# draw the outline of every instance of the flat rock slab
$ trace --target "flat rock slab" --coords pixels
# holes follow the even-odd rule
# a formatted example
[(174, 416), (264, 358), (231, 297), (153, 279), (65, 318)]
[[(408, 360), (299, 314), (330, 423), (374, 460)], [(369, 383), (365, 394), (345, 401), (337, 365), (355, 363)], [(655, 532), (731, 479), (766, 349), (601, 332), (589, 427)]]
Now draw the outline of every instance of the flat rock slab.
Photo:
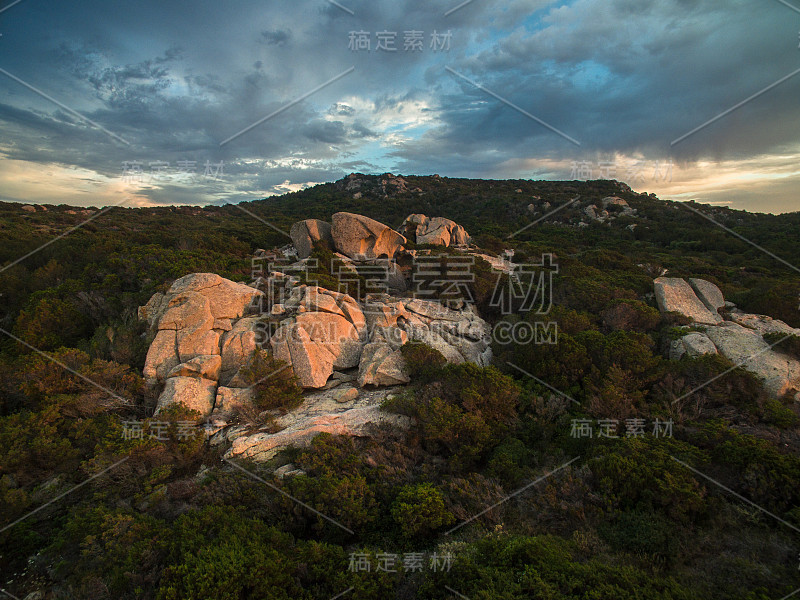
[(722, 319), (719, 315), (711, 312), (697, 296), (692, 288), (685, 280), (678, 278), (671, 278), (659, 277), (654, 282), (654, 289), (657, 303), (661, 312), (675, 312), (690, 318), (693, 322), (710, 325), (720, 323)]
[(725, 322), (720, 325), (707, 328), (706, 334), (721, 354), (737, 365), (741, 365), (744, 369), (763, 379), (765, 390), (775, 397), (781, 397), (788, 392), (794, 391), (795, 399), (800, 400), (800, 362), (788, 356), (771, 349), (768, 343), (756, 331), (731, 322)]
[(259, 461), (266, 461), (272, 458), (282, 449), (288, 447), (307, 447), (316, 435), (327, 432), (336, 435), (367, 436), (374, 425), (389, 423), (402, 427), (409, 426), (410, 420), (406, 417), (380, 411), (379, 404), (391, 392), (390, 388), (377, 391), (362, 390), (356, 399), (345, 404), (336, 401), (336, 390), (326, 390), (309, 394), (299, 408), (284, 415), (276, 420), (276, 424), (284, 429), (276, 433), (261, 432), (250, 435), (244, 435), (238, 432), (236, 438), (227, 432), (221, 432), (232, 444), (225, 456), (229, 458), (241, 457)]
[(718, 286), (704, 279), (691, 278), (687, 281), (695, 292), (697, 296), (710, 311), (715, 314), (721, 308), (725, 307), (725, 301), (724, 296)]
[(785, 335), (793, 335), (800, 336), (800, 329), (793, 328), (781, 320), (771, 318), (770, 316), (743, 313), (739, 311), (731, 311), (731, 320), (745, 327), (756, 331), (763, 336), (767, 334), (774, 333)]

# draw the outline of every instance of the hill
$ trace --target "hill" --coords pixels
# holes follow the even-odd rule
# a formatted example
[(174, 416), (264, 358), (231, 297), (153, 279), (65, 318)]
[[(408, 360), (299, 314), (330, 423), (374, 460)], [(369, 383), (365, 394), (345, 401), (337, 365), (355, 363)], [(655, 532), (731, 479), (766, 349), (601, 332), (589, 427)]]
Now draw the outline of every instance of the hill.
[[(800, 326), (800, 214), (766, 215), (696, 204), (669, 203), (609, 180), (560, 182), (353, 174), (339, 181), (235, 206), (88, 209), (0, 203), (0, 557), (4, 566), (0, 588), (18, 597), (43, 598), (545, 598), (776, 599), (799, 587), (795, 545), (800, 527), (800, 413), (793, 389), (778, 395), (735, 357), (725, 331), (744, 324), (790, 332)], [(342, 283), (365, 285), (364, 267), (383, 261), (317, 239), (286, 299), (266, 306), (267, 320), (290, 337), (272, 336), (246, 362), (238, 351), (259, 319), (246, 315), (246, 302), (281, 276), (257, 271), (265, 256), (287, 256), (295, 262), (289, 231), (301, 219), (330, 220), (341, 213), (363, 215), (405, 233), (408, 215), (450, 218), (469, 232), (471, 242), (442, 247), (407, 239), (397, 266), (402, 280), (376, 302)], [(467, 303), (440, 289), (427, 305), (399, 287), (422, 278), (416, 259), (433, 254), (445, 269), (467, 256), (476, 258)], [(501, 307), (492, 301), (498, 285), (521, 280), (511, 264), (543, 266), (545, 254), (556, 267), (545, 311), (516, 301)], [(351, 338), (322, 369), (312, 363), (314, 334), (299, 330), (313, 319), (345, 328)], [(212, 382), (213, 391), (180, 392), (226, 409), (223, 423), (205, 422), (179, 402), (178, 380)], [(768, 356), (800, 359), (800, 336), (773, 336), (772, 329), (747, 334), (753, 343), (773, 345)], [(502, 339), (495, 333), (545, 323), (557, 323), (558, 340)], [(694, 302), (706, 325), (680, 313), (681, 302)], [(716, 320), (699, 302), (709, 296), (726, 318)], [(256, 396), (236, 406), (235, 391), (253, 388)], [(331, 425), (344, 410), (353, 417), (338, 430)], [(694, 351), (713, 340), (721, 352)], [(371, 301), (380, 318), (364, 318)]]

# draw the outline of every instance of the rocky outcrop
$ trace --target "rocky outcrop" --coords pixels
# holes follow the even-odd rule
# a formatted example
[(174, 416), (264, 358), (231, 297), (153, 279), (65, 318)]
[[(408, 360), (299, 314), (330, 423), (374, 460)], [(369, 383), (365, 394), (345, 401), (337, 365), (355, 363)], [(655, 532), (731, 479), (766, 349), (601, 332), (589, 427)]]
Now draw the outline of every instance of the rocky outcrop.
[(298, 258), (303, 259), (309, 257), (316, 242), (325, 242), (330, 248), (334, 247), (331, 224), (317, 219), (308, 219), (294, 224), (291, 228), (289, 233), (293, 243), (297, 251)]
[(353, 259), (360, 260), (383, 258), (392, 258), (403, 248), (407, 241), (403, 236), (386, 225), (364, 216), (340, 211), (332, 216), (332, 236), (335, 248), (340, 252)]
[[(305, 444), (320, 432), (367, 435), (377, 423), (406, 424), (407, 418), (379, 412), (378, 405), (387, 389), (410, 382), (401, 347), (410, 340), (430, 344), (452, 363), (472, 362), (486, 367), (491, 361), (490, 328), (469, 305), (458, 309), (443, 307), (439, 302), (374, 292), (374, 286), (362, 302), (345, 293), (301, 283), (299, 278), (272, 271), (254, 284), (270, 289), (270, 297), (258, 290), (208, 273), (192, 274), (175, 281), (166, 293), (155, 293), (139, 311), (140, 318), (148, 323), (153, 340), (146, 356), (144, 372), (147, 382), (158, 391), (156, 415), (178, 404), (195, 411), (218, 443), (232, 444), (228, 455), (267, 459), (284, 446)], [(388, 288), (394, 295), (405, 290), (410, 273), (410, 260), (417, 253), (403, 249), (407, 239), (378, 221), (347, 213), (336, 213), (332, 225), (309, 219), (292, 226), (293, 245), (281, 249), (287, 259), (301, 257), (293, 266), (302, 268), (316, 240), (332, 246), (343, 266), (360, 279), (380, 270), (388, 275)], [(304, 391), (304, 405), (283, 415), (270, 411), (270, 425), (253, 434), (255, 416), (266, 414), (254, 405), (256, 391), (248, 371), (255, 353), (262, 348), (269, 349), (277, 360), (287, 362)], [(469, 239), (464, 230), (448, 220), (425, 220), (443, 244), (463, 244)]]
[(289, 364), (302, 387), (310, 389), (330, 388), (334, 373), (352, 369), (358, 372), (348, 376), (361, 387), (388, 386), (407, 383), (409, 379), (400, 349), (408, 341), (424, 342), (436, 349), (451, 363), (471, 362), (484, 366), (491, 361), (490, 328), (469, 305), (460, 310), (447, 308), (435, 301), (395, 297), (388, 294), (371, 295), (367, 302), (359, 303), (349, 295), (292, 281), (287, 283), (285, 300), (271, 306), (268, 315), (243, 316), (252, 300), (262, 292), (209, 274), (197, 274), (177, 280), (166, 294), (157, 294), (139, 311), (155, 331), (155, 336), (147, 355), (144, 372), (149, 384), (163, 386), (158, 403), (159, 411), (177, 402), (199, 411), (201, 418), (208, 417), (215, 408), (234, 405), (248, 397), (231, 390), (248, 388), (241, 368), (248, 366), (260, 343), (268, 341), (274, 357)]
[(405, 219), (400, 229), (405, 236), (418, 244), (428, 244), (444, 246), (463, 246), (469, 243), (470, 237), (462, 226), (449, 219), (439, 217), (429, 218), (423, 214), (412, 214)]
[(393, 390), (362, 391), (353, 399), (352, 387), (345, 390), (318, 391), (308, 394), (300, 408), (275, 419), (274, 427), (280, 431), (248, 434), (245, 427), (235, 427), (220, 431), (212, 437), (212, 444), (231, 444), (225, 456), (229, 458), (243, 457), (258, 461), (270, 460), (284, 447), (306, 447), (315, 436), (323, 432), (338, 435), (367, 436), (383, 423), (406, 428), (411, 421), (406, 417), (380, 411), (379, 405)]
[(732, 322), (725, 322), (718, 326), (708, 328), (705, 332), (721, 354), (730, 360), (763, 380), (765, 389), (776, 398), (791, 392), (800, 401), (800, 362), (788, 356), (773, 350), (757, 331)]
[[(690, 328), (695, 330), (670, 343), (669, 358), (675, 360), (686, 356), (693, 358), (708, 354), (719, 353), (736, 365), (740, 366), (762, 380), (765, 391), (777, 399), (787, 394), (800, 401), (800, 361), (772, 348), (763, 336), (772, 333), (800, 336), (800, 329), (795, 329), (783, 322), (767, 316), (744, 313), (725, 301), (723, 294), (713, 283), (700, 279), (690, 279), (688, 283), (681, 279), (660, 277), (654, 283), (658, 305), (662, 312), (678, 312), (692, 319), (694, 323)], [(717, 311), (721, 309), (726, 309), (724, 313), (729, 320), (724, 320)]]
[(708, 354), (717, 354), (717, 350), (714, 344), (706, 334), (699, 332), (692, 332), (672, 342), (670, 347), (669, 356), (670, 360), (678, 360), (685, 355), (694, 358)]
[(655, 280), (654, 285), (655, 296), (659, 309), (662, 313), (667, 312), (674, 312), (686, 316), (696, 323), (713, 324), (719, 323), (722, 319), (718, 314), (712, 313), (696, 295), (693, 289), (684, 279), (660, 277)]
[(147, 321), (155, 336), (146, 356), (143, 373), (150, 386), (164, 385), (157, 402), (157, 413), (173, 404), (181, 404), (200, 413), (200, 419), (209, 416), (215, 404), (216, 388), (221, 377), (227, 377), (226, 368), (231, 368), (226, 341), (234, 329), (238, 332), (245, 328), (240, 323), (250, 304), (263, 293), (245, 285), (232, 282), (214, 274), (200, 273), (185, 276), (175, 281), (166, 294), (155, 294), (139, 311), (140, 318)]
[(391, 385), (408, 382), (399, 348), (408, 341), (422, 341), (436, 348), (451, 362), (459, 363), (468, 361), (487, 366), (491, 358), (489, 325), (470, 308), (458, 311), (446, 308), (434, 301), (396, 298), (387, 294), (375, 296), (361, 305), (350, 296), (314, 286), (298, 285), (283, 306), (285, 319), (281, 321), (281, 326), (269, 340), (275, 357), (291, 364), (301, 386), (308, 388), (320, 388), (326, 385), (334, 370), (359, 367), (358, 385)]
[(604, 197), (602, 203), (603, 210), (608, 211), (611, 206), (611, 210), (617, 210), (624, 216), (631, 216), (635, 214), (636, 210), (631, 208), (625, 200), (616, 196)]

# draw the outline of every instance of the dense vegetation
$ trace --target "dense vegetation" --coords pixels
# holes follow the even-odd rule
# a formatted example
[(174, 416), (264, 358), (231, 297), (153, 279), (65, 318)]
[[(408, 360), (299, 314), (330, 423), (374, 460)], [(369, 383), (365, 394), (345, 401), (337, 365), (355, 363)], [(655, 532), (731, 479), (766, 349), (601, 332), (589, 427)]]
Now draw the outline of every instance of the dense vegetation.
[[(707, 599), (778, 600), (800, 587), (797, 557), (800, 540), (800, 412), (791, 401), (769, 399), (755, 378), (718, 356), (670, 361), (663, 353), (679, 322), (659, 315), (652, 297), (652, 278), (661, 274), (712, 280), (740, 307), (800, 326), (800, 281), (795, 270), (682, 206), (635, 193), (615, 182), (474, 181), (406, 176), (408, 191), (384, 197), (376, 192), (378, 178), (367, 178), (360, 199), (334, 183), (237, 207), (115, 209), (84, 214), (65, 205), (27, 213), (14, 204), (0, 204), (0, 373), (0, 588), (21, 598), (33, 590), (48, 590), (47, 598), (156, 598), (161, 599), (342, 598), (599, 599)], [(285, 451), (267, 466), (236, 462), (260, 480), (221, 460), (223, 449), (180, 425), (189, 416), (178, 411), (163, 417), (163, 438), (131, 436), (124, 423), (138, 419), (151, 426), (155, 398), (140, 376), (149, 340), (136, 309), (182, 274), (207, 271), (241, 281), (250, 279), (253, 253), (289, 243), (283, 233), (299, 218), (328, 218), (336, 211), (353, 211), (396, 226), (411, 212), (445, 216), (465, 226), (481, 247), (494, 254), (513, 247), (517, 262), (551, 253), (558, 266), (551, 312), (501, 315), (488, 302), (495, 277), (482, 262), (471, 291), (482, 313), (494, 323), (558, 322), (558, 344), (495, 344), (495, 366), (449, 365), (432, 348), (412, 343), (402, 349), (414, 379), (407, 391), (386, 401), (384, 409), (415, 418), (409, 431), (385, 427), (371, 440), (319, 435), (309, 449)], [(774, 216), (691, 205), (789, 264), (800, 264), (800, 213)], [(638, 215), (576, 228), (581, 212), (571, 206), (513, 236), (516, 231), (576, 196), (598, 201), (613, 194), (626, 200)], [(299, 393), (289, 372), (259, 389), (257, 411), (240, 417), (253, 421), (261, 409), (296, 407)], [(253, 381), (278, 366), (266, 354), (251, 366)], [(282, 479), (271, 471), (290, 462), (306, 474)], [(18, 262), (14, 262), (91, 217), (92, 221)], [(797, 338), (784, 341), (785, 352), (797, 354)], [(581, 422), (593, 435), (574, 435)], [(320, 283), (333, 276), (321, 266)]]

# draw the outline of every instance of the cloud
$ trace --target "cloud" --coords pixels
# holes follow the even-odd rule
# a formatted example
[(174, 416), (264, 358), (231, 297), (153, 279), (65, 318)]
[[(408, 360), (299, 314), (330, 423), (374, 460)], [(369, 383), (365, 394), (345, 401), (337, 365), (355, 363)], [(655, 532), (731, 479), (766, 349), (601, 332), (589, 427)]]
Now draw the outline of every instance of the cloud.
[[(771, 157), (800, 155), (800, 122), (795, 118), (800, 76), (785, 81), (674, 145), (670, 143), (796, 69), (796, 23), (779, 3), (756, 8), (748, 1), (654, 0), (646, 4), (632, 0), (480, 0), (444, 16), (458, 1), (376, 3), (365, 0), (342, 1), (355, 15), (322, 1), (306, 0), (302, 10), (244, 0), (235, 9), (200, 0), (191, 9), (146, 0), (123, 12), (102, 1), (90, 0), (79, 7), (21, 5), (7, 16), (13, 25), (3, 38), (9, 71), (131, 143), (127, 147), (10, 79), (0, 91), (0, 150), (11, 160), (58, 174), (52, 195), (65, 195), (74, 168), (101, 186), (116, 185), (124, 163), (225, 162), (227, 180), (214, 189), (189, 187), (179, 182), (157, 182), (131, 193), (147, 203), (220, 202), (225, 198), (250, 199), (313, 181), (326, 181), (356, 170), (494, 177), (559, 176), (572, 161), (614, 156), (674, 161), (700, 199), (730, 195), (746, 203), (747, 178), (725, 180), (701, 170), (699, 164), (720, 164), (758, 174), (775, 168), (786, 177), (759, 178), (759, 193), (774, 197), (774, 206), (791, 207), (786, 181), (793, 180), (791, 164), (772, 165)], [(348, 50), (349, 33), (360, 29), (374, 36), (371, 53)], [(397, 53), (375, 51), (374, 34), (384, 30), (397, 32)], [(420, 52), (403, 51), (403, 36), (407, 30), (424, 31), (425, 45)], [(432, 31), (452, 32), (451, 50), (437, 53), (428, 45)], [(535, 120), (540, 119), (581, 142), (578, 147)], [(445, 70), (446, 66), (482, 85), (483, 90)], [(29, 189), (41, 202), (44, 178)], [(0, 171), (0, 186), (10, 184), (11, 170)], [(220, 143), (259, 121), (263, 122), (220, 147)], [(691, 189), (664, 188), (664, 193), (691, 194)], [(322, 85), (353, 66), (355, 70), (333, 83)], [(25, 195), (17, 182), (13, 193)]]
[(287, 44), (291, 38), (291, 30), (274, 30), (272, 31), (262, 31), (261, 34), (263, 41), (268, 45), (282, 46)]

